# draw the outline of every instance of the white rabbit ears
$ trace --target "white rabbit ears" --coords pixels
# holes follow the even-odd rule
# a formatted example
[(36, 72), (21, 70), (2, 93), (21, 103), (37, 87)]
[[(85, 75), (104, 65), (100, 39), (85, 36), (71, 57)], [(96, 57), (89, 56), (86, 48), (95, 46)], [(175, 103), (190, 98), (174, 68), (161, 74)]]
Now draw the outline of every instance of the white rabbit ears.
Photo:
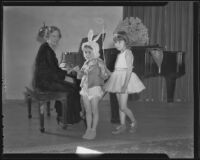
[(82, 47), (82, 51), (86, 45), (88, 45), (92, 47), (94, 54), (94, 55), (97, 59), (100, 55), (99, 50), (99, 44), (97, 42), (98, 39), (100, 38), (101, 34), (100, 32), (93, 40), (94, 34), (92, 29), (90, 29), (88, 33), (88, 41), (82, 44), (82, 45), (81, 49)]
[(93, 42), (91, 41), (96, 42), (98, 40), (101, 35), (101, 33), (100, 33), (93, 39), (94, 34), (92, 29), (90, 29), (88, 33), (88, 42)]

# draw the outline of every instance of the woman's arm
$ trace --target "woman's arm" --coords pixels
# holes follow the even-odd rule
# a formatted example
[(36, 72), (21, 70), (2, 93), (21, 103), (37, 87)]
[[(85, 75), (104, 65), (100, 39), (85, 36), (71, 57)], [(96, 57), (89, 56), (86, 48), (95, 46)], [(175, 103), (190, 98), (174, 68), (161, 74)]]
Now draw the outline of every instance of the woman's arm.
[(51, 71), (53, 75), (56, 80), (64, 80), (65, 78), (66, 73), (67, 75), (67, 71), (63, 70), (59, 67), (57, 58), (55, 52), (52, 52), (54, 51), (49, 48), (51, 47), (49, 47), (46, 53), (46, 57), (49, 68)]
[(58, 61), (54, 52), (52, 50), (52, 53), (50, 49), (47, 56), (47, 60), (50, 67), (54, 75), (55, 79), (59, 80), (63, 80), (65, 79), (65, 75), (66, 76), (73, 78), (76, 78), (76, 74), (74, 73), (69, 73), (65, 70), (63, 70), (59, 67), (58, 62)]

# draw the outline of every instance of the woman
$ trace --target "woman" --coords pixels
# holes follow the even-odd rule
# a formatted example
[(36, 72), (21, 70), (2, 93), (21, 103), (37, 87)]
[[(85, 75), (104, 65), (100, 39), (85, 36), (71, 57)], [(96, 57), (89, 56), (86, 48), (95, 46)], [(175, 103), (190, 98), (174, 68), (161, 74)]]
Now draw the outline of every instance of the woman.
[[(80, 112), (81, 108), (79, 91), (80, 91), (79, 83), (80, 85), (80, 83), (77, 79), (75, 84), (68, 82), (65, 81), (65, 76), (68, 76), (73, 77), (73, 75), (68, 75), (67, 72), (58, 67), (58, 59), (57, 61), (55, 50), (58, 45), (59, 41), (61, 38), (61, 33), (60, 29), (55, 26), (50, 26), (49, 28), (48, 26), (47, 37), (46, 35), (47, 40), (41, 44), (35, 62), (35, 68), (33, 82), (33, 87), (42, 91), (59, 91), (68, 93), (67, 95), (66, 93), (67, 99), (67, 111), (63, 111), (67, 113), (67, 120), (66, 120), (68, 124), (73, 124), (79, 122), (81, 118), (80, 117)], [(62, 113), (62, 105), (60, 101), (56, 101), (55, 106), (57, 114), (57, 121), (59, 124)]]

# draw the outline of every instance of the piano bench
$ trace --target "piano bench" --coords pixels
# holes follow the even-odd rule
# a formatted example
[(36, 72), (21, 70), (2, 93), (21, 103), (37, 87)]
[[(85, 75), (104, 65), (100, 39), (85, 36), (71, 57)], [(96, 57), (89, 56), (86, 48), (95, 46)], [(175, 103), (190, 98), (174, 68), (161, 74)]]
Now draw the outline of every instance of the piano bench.
[[(43, 133), (45, 131), (44, 124), (44, 107), (46, 103), (47, 105), (47, 115), (50, 116), (50, 101), (55, 100), (53, 101), (57, 100), (61, 101), (63, 109), (62, 107), (63, 112), (67, 106), (66, 103), (66, 92), (43, 92), (35, 90), (29, 89), (31, 88), (26, 87), (26, 91), (24, 92), (26, 101), (27, 102), (28, 112), (28, 117), (29, 119), (32, 118), (31, 110), (31, 106), (32, 100), (35, 100), (38, 104), (40, 124), (40, 131)], [(67, 127), (67, 125), (65, 121), (66, 117), (66, 113), (64, 111), (62, 117), (63, 129), (66, 129)]]

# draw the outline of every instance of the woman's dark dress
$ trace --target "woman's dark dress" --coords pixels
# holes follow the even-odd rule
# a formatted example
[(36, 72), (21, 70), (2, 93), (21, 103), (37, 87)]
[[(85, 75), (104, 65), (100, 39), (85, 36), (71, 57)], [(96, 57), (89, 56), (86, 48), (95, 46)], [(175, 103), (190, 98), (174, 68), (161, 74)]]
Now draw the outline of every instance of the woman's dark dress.
[[(59, 91), (66, 92), (68, 93), (67, 100), (67, 110), (64, 112), (67, 112), (67, 123), (71, 124), (79, 122), (81, 118), (80, 117), (81, 106), (80, 101), (80, 93), (79, 95), (80, 87), (80, 81), (76, 79), (75, 78), (76, 83), (75, 84), (64, 81), (66, 75), (72, 77), (74, 76), (72, 75), (68, 75), (66, 71), (62, 70), (58, 65), (58, 61), (55, 53), (48, 43), (44, 42), (40, 47), (36, 58), (35, 64), (35, 68), (33, 82), (33, 87), (38, 89), (42, 91)], [(62, 109), (61, 105), (62, 105), (60, 101), (56, 101), (55, 106), (58, 116), (62, 116)]]

